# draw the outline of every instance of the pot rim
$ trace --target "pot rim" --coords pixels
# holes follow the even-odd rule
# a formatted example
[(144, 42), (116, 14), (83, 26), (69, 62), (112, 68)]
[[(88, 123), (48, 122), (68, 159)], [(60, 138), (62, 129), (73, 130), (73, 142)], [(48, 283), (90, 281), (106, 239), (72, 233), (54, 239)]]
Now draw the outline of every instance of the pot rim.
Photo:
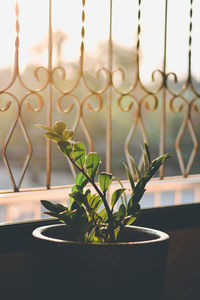
[(102, 246), (106, 246), (129, 245), (138, 245), (154, 243), (163, 242), (169, 239), (169, 235), (166, 233), (159, 230), (145, 227), (129, 225), (124, 227), (134, 229), (142, 230), (141, 231), (152, 234), (157, 236), (158, 237), (150, 240), (138, 241), (134, 242), (132, 241), (128, 242), (108, 243), (84, 243), (76, 241), (66, 240), (49, 237), (43, 234), (43, 231), (49, 228), (57, 227), (62, 226), (67, 226), (64, 224), (54, 224), (52, 225), (48, 225), (39, 227), (35, 229), (32, 233), (33, 236), (38, 239), (44, 240), (49, 242), (60, 243), (70, 244), (81, 245), (85, 245), (96, 246), (94, 245)]

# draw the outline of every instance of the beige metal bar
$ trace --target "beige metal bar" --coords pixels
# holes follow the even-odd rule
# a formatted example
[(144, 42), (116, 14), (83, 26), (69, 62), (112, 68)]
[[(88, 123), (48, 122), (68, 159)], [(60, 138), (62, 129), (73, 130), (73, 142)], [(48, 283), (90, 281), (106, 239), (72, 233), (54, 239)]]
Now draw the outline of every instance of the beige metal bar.
[[(168, 0), (166, 0), (165, 3), (165, 19), (164, 38), (164, 50), (163, 69), (163, 95), (161, 103), (161, 109), (160, 122), (161, 126), (160, 131), (160, 155), (162, 155), (165, 153), (165, 149), (166, 129), (166, 98), (167, 94), (166, 83), (166, 69), (167, 55), (166, 50), (167, 52), (167, 35), (168, 15)], [(162, 180), (164, 176), (164, 165), (162, 165), (160, 169), (160, 176)]]
[[(50, 128), (52, 121), (52, 101), (53, 97), (52, 78), (52, 50), (53, 46), (52, 35), (52, 0), (49, 0), (49, 24), (48, 43), (48, 66), (49, 74), (50, 78), (48, 86), (48, 94), (47, 113), (47, 123)], [(51, 141), (47, 139), (46, 152), (46, 186), (49, 190), (51, 183)]]
[(110, 13), (109, 32), (108, 59), (108, 68), (110, 76), (110, 84), (108, 92), (107, 101), (107, 117), (106, 136), (106, 171), (109, 172), (111, 171), (111, 150), (112, 130), (112, 82), (113, 62), (113, 52), (112, 33), (112, 22), (113, 4), (112, 0), (110, 0)]

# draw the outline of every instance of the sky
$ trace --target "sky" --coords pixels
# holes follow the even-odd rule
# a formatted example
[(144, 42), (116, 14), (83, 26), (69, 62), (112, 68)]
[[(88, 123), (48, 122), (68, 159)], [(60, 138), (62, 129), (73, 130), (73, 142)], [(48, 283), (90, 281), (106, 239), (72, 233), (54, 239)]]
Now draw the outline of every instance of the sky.
[[(48, 0), (18, 0), (20, 8), (19, 20), (20, 24), (20, 68), (24, 69), (28, 64), (33, 63), (47, 65), (47, 52), (39, 54), (34, 51), (34, 46), (40, 44), (45, 43), (48, 32)], [(142, 30), (141, 35), (141, 48), (142, 52), (141, 73), (144, 80), (150, 80), (152, 71), (158, 68), (162, 68), (163, 62), (164, 12), (165, 0), (142, 0), (141, 21)], [(178, 76), (183, 77), (187, 69), (188, 41), (189, 15), (190, 1), (186, 0), (169, 0), (168, 25), (167, 64), (167, 71), (176, 72)], [(63, 60), (70, 61), (76, 60), (80, 53), (81, 11), (81, 0), (52, 0), (53, 20), (53, 30), (61, 30), (67, 33), (68, 37), (63, 48)], [(85, 47), (89, 54), (94, 52), (99, 43), (108, 39), (109, 29), (109, 0), (86, 0), (85, 11), (86, 15), (85, 26)], [(128, 0), (113, 0), (113, 40), (127, 47), (134, 47), (136, 43), (137, 15), (137, 5), (138, 1)], [(16, 33), (15, 28), (15, 0), (0, 0), (0, 27), (1, 45), (0, 68), (4, 68), (13, 65), (14, 55), (14, 46)], [(195, 76), (200, 77), (200, 71), (198, 59), (200, 51), (199, 39), (200, 33), (200, 27), (197, 23), (199, 16), (200, 8), (197, 0), (193, 4), (193, 33), (192, 48), (193, 52), (192, 69)]]

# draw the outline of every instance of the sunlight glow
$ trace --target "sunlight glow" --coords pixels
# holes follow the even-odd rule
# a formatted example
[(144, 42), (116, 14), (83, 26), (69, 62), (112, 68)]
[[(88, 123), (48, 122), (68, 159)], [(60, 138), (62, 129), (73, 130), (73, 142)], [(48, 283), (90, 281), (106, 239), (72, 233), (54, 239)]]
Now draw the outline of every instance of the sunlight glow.
[[(48, 0), (37, 0), (31, 1), (23, 0), (19, 0), (20, 12), (19, 16), (20, 28), (19, 39), (20, 37), (20, 68), (23, 69), (29, 64), (39, 64), (47, 66), (48, 54), (47, 56), (48, 34)], [(141, 5), (141, 24), (142, 28), (141, 37), (141, 75), (144, 80), (151, 80), (151, 74), (153, 70), (162, 68), (163, 62), (164, 17), (164, 9), (165, 1), (151, 0), (152, 1), (144, 0)], [(167, 72), (172, 71), (177, 73), (182, 78), (187, 71), (188, 41), (188, 35), (181, 32), (189, 32), (189, 1), (174, 0), (169, 2), (167, 61)], [(52, 4), (53, 16), (53, 32), (60, 30), (66, 34), (62, 50), (62, 60), (68, 62), (77, 60), (80, 54), (81, 32), (81, 1), (77, 0), (53, 0)], [(108, 40), (109, 32), (109, 1), (105, 0), (87, 0), (85, 8), (86, 15), (85, 26), (85, 47), (87, 52), (92, 56), (102, 41)], [(136, 43), (137, 17), (137, 1), (127, 0), (115, 0), (113, 3), (113, 41), (126, 47), (135, 47)], [(6, 68), (13, 65), (14, 57), (14, 49), (16, 33), (15, 26), (15, 0), (0, 0), (0, 7), (1, 49), (0, 64), (1, 68)], [(198, 77), (199, 75), (198, 59), (200, 50), (199, 40), (200, 30), (195, 24), (199, 14), (196, 0), (193, 10), (193, 38), (192, 45), (193, 57), (192, 62), (193, 74)], [(56, 54), (54, 50), (54, 64), (56, 64)]]

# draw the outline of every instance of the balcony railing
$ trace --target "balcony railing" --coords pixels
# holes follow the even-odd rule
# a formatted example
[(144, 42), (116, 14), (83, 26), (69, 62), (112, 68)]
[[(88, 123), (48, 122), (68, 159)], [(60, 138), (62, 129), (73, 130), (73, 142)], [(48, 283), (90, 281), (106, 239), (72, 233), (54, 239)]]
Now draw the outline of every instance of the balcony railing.
[[(181, 195), (184, 184), (191, 193), (193, 201), (198, 201), (199, 189), (199, 134), (198, 129), (200, 122), (199, 114), (200, 110), (198, 102), (200, 97), (199, 44), (200, 29), (198, 12), (200, 8), (198, 1), (177, 1), (173, 0), (149, 1), (111, 1), (100, 0), (64, 1), (48, 0), (42, 4), (34, 0), (28, 5), (20, 1), (10, 1), (1, 5), (2, 12), (10, 22), (0, 25), (2, 32), (1, 44), (5, 46), (7, 38), (13, 42), (14, 47), (10, 46), (2, 54), (2, 62), (13, 55), (14, 63), (6, 67), (2, 65), (0, 72), (0, 93), (1, 129), (0, 144), (2, 156), (0, 162), (1, 180), (0, 184), (1, 196), (1, 205), (13, 205), (11, 198), (17, 200), (19, 194), (22, 202), (26, 194), (30, 200), (33, 193), (36, 200), (41, 190), (57, 189), (61, 191), (63, 186), (71, 185), (73, 178), (73, 169), (66, 163), (51, 143), (43, 138), (42, 131), (33, 125), (40, 123), (50, 126), (54, 121), (62, 119), (75, 131), (76, 138), (86, 142), (88, 151), (99, 151), (102, 158), (102, 168), (125, 179), (125, 173), (121, 162), (126, 161), (130, 165), (129, 154), (133, 155), (142, 167), (140, 144), (147, 142), (155, 155), (171, 152), (173, 156), (166, 166), (160, 169), (159, 177), (161, 181), (149, 185), (149, 194), (154, 193), (151, 205), (165, 205), (161, 191), (169, 191), (173, 204), (184, 202)], [(33, 32), (40, 42), (27, 46), (27, 39), (33, 38)], [(35, 217), (40, 217), (40, 204), (32, 209)], [(32, 51), (32, 60), (25, 63), (25, 55), (28, 50)], [(78, 59), (74, 58), (68, 59), (66, 54), (79, 51)], [(6, 220), (13, 219), (7, 209)], [(8, 33), (13, 31), (13, 26), (15, 30), (13, 40)], [(40, 31), (46, 31), (46, 37), (41, 36)]]

